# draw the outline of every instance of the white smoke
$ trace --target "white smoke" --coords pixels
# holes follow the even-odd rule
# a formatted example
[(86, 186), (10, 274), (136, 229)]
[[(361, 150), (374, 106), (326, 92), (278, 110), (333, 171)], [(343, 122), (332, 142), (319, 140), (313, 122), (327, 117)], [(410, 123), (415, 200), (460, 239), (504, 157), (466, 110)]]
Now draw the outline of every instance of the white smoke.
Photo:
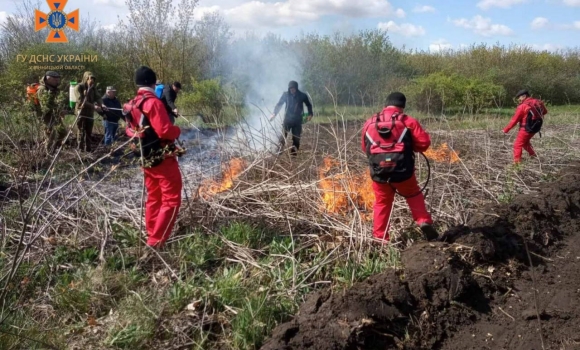
[(284, 105), (276, 117), (270, 122), (270, 118), (275, 106), (284, 92), (287, 91), (289, 81), (294, 80), (301, 84), (301, 68), (295, 52), (283, 45), (276, 39), (268, 38), (260, 39), (253, 37), (244, 40), (233, 48), (237, 57), (234, 68), (239, 78), (247, 80), (249, 88), (245, 92), (245, 101), (247, 113), (237, 127), (236, 132), (230, 139), (230, 143), (245, 155), (259, 156), (264, 154), (278, 151), (283, 129), (282, 124), (286, 106)]

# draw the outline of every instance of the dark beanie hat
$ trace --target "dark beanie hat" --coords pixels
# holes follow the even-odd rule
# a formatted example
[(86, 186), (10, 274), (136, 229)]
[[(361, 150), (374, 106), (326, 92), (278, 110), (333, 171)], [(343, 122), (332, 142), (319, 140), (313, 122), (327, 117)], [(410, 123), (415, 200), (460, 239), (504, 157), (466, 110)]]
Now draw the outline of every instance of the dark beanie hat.
[(298, 83), (295, 81), (290, 81), (288, 85), (289, 90), (290, 88), (294, 88), (298, 89)]
[(156, 83), (157, 78), (155, 72), (150, 68), (145, 66), (141, 66), (136, 70), (135, 75), (135, 82), (137, 85), (144, 86), (149, 86)]
[(529, 90), (523, 89), (521, 90), (517, 93), (515, 97), (517, 98), (524, 95), (529, 96), (530, 96), (529, 92), (527, 91)]
[(390, 94), (387, 96), (386, 106), (395, 106), (401, 108), (405, 108), (406, 104), (406, 98), (404, 94), (399, 92), (394, 92)]

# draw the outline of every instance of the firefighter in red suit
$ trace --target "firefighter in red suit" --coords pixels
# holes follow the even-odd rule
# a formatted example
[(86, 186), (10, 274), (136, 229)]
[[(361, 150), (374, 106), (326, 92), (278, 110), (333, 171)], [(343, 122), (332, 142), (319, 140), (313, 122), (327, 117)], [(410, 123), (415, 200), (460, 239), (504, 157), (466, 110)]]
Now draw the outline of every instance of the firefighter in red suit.
[(169, 237), (173, 229), (181, 203), (182, 178), (177, 163), (174, 141), (180, 136), (180, 128), (171, 123), (164, 104), (155, 94), (155, 83), (157, 79), (155, 72), (148, 67), (142, 66), (136, 70), (135, 77), (136, 84), (139, 88), (136, 97), (125, 105), (132, 105), (123, 109), (130, 109), (131, 122), (127, 126), (127, 135), (133, 137), (138, 130), (142, 138), (140, 144), (143, 154), (143, 169), (147, 194), (145, 220), (148, 237), (147, 245), (154, 248), (161, 248)]
[[(406, 99), (405, 95), (399, 92), (393, 92), (388, 96), (386, 106), (381, 113), (369, 119), (363, 127), (361, 145), (363, 151), (369, 156), (370, 170), (375, 198), (373, 210), (373, 237), (384, 242), (389, 240), (388, 227), (396, 192), (405, 197), (411, 211), (414, 220), (419, 226), (428, 240), (435, 240), (439, 235), (432, 225), (433, 220), (426, 208), (424, 197), (420, 189), (414, 171), (414, 152), (425, 152), (429, 147), (431, 142), (429, 134), (425, 132), (417, 120), (404, 114)], [(399, 174), (385, 178), (373, 163), (371, 156), (371, 149), (372, 145), (380, 144), (383, 139), (385, 143), (391, 142), (381, 138), (377, 132), (376, 126), (378, 121), (383, 121), (382, 125), (390, 126), (392, 120), (392, 137), (405, 147), (398, 149), (406, 154), (406, 164), (404, 173)]]
[(516, 97), (520, 103), (515, 112), (515, 113), (510, 122), (502, 131), (507, 134), (515, 125), (519, 123), (519, 130), (513, 146), (513, 159), (516, 164), (521, 162), (522, 153), (522, 149), (525, 149), (531, 157), (536, 157), (536, 153), (531, 144), (531, 139), (535, 134), (526, 131), (525, 127), (530, 109), (536, 108), (543, 118), (548, 112), (544, 104), (541, 100), (531, 98), (529, 92), (526, 90), (520, 90), (516, 96)]

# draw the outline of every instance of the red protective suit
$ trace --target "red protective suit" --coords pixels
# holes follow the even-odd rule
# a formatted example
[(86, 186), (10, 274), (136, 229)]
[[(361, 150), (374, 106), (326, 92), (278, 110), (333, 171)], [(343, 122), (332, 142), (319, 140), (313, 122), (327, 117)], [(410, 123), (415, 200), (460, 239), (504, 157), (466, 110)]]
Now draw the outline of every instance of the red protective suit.
[(528, 97), (518, 106), (510, 122), (503, 130), (504, 133), (508, 133), (515, 125), (519, 123), (519, 130), (513, 145), (513, 155), (514, 163), (518, 163), (521, 161), (522, 149), (526, 150), (530, 156), (535, 157), (536, 154), (531, 144), (531, 139), (535, 134), (527, 132), (525, 129), (526, 121), (528, 116), (528, 112), (532, 106), (538, 106), (543, 116), (547, 114), (548, 112), (543, 102), (539, 100)]
[[(393, 205), (395, 193), (395, 189), (404, 196), (413, 196), (406, 199), (412, 214), (414, 221), (419, 225), (426, 223), (433, 224), (431, 216), (426, 209), (424, 197), (420, 190), (416, 176), (413, 174), (411, 178), (399, 183), (383, 183), (373, 182), (372, 186), (375, 194), (375, 201), (373, 209), (373, 237), (386, 241), (389, 241), (388, 226)], [(431, 142), (429, 134), (425, 132), (417, 120), (407, 115), (402, 119), (412, 135), (414, 152), (425, 152), (429, 147)], [(365, 134), (368, 127), (373, 127), (371, 124), (375, 122), (375, 118), (370, 118), (364, 125), (361, 137), (361, 149), (366, 153), (365, 138)], [(390, 116), (397, 112), (403, 114), (403, 109), (397, 107), (389, 106), (380, 113), (386, 116)]]
[[(167, 156), (160, 164), (150, 168), (143, 168), (147, 193), (145, 220), (148, 236), (147, 245), (154, 247), (162, 246), (170, 235), (173, 229), (181, 203), (182, 177), (175, 156)], [(180, 135), (179, 127), (172, 125), (162, 101), (157, 98), (153, 88), (139, 88), (138, 95), (149, 95), (142, 105), (142, 110), (149, 120), (152, 128), (161, 139), (167, 142), (174, 142)], [(140, 120), (140, 113), (138, 109), (132, 111), (134, 120)], [(126, 133), (131, 136), (129, 129)]]

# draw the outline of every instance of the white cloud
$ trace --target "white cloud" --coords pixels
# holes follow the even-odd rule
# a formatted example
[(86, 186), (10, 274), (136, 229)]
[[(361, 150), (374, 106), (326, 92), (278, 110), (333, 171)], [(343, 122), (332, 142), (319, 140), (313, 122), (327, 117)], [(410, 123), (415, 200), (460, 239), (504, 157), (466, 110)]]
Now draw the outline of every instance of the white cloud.
[(470, 20), (462, 18), (461, 19), (453, 20), (454, 24), (459, 27), (471, 30), (475, 33), (487, 37), (496, 35), (497, 36), (509, 36), (514, 34), (513, 30), (505, 25), (499, 24), (493, 24), (490, 18), (485, 18), (479, 15), (476, 15)]
[(568, 6), (576, 7), (580, 7), (580, 0), (564, 0), (563, 3)]
[(399, 8), (395, 12), (395, 16), (399, 18), (404, 18), (406, 15), (405, 11)]
[(572, 23), (554, 23), (550, 22), (547, 18), (541, 17), (537, 17), (530, 23), (531, 29), (545, 29), (568, 30), (580, 30), (580, 21), (576, 21)]
[[(511, 7), (514, 5), (521, 4), (527, 2), (527, 0), (482, 0), (477, 3), (477, 7), (478, 7), (484, 10), (487, 10), (493, 7), (497, 7), (506, 9)], [(564, 0), (567, 1), (575, 1), (573, 0)]]
[(8, 13), (4, 11), (0, 11), (0, 24), (2, 24), (8, 19), (9, 13)]
[(125, 0), (93, 0), (93, 3), (97, 5), (102, 5), (115, 7), (120, 8), (124, 8), (125, 6)]
[(436, 12), (435, 8), (431, 6), (425, 5), (421, 6), (416, 6), (413, 10), (413, 12), (418, 13), (432, 13)]
[(380, 22), (377, 27), (381, 30), (386, 30), (384, 31), (400, 34), (405, 37), (422, 36), (426, 33), (422, 26), (418, 26), (408, 23), (403, 23), (399, 25), (392, 21), (387, 22)]
[(449, 50), (451, 50), (453, 46), (445, 39), (439, 39), (437, 40), (432, 42), (429, 46), (429, 50), (432, 52), (441, 52)]
[(548, 27), (549, 21), (547, 18), (541, 17), (537, 17), (530, 24), (533, 29), (539, 29)]
[(580, 30), (580, 21), (576, 21), (572, 23), (563, 23), (555, 25), (553, 26), (557, 29), (562, 30)]
[(261, 27), (282, 26), (292, 26), (316, 20), (325, 15), (340, 15), (348, 18), (405, 17), (406, 13), (401, 9), (396, 9), (386, 0), (361, 0), (357, 1), (347, 0), (290, 0), (271, 2), (252, 0), (236, 6), (222, 10), (224, 16), (233, 27), (249, 29)]

